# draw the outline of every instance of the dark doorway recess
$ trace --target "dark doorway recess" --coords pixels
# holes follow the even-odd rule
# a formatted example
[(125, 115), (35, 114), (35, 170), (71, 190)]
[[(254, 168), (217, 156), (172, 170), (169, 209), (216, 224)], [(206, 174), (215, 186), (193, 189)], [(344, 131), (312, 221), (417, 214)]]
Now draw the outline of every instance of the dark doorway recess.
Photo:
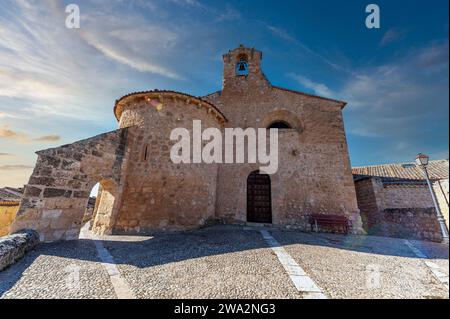
[(266, 174), (262, 174), (258, 171), (254, 171), (248, 176), (247, 181), (247, 221), (257, 223), (272, 223), (272, 216), (271, 193), (271, 183), (270, 176)]

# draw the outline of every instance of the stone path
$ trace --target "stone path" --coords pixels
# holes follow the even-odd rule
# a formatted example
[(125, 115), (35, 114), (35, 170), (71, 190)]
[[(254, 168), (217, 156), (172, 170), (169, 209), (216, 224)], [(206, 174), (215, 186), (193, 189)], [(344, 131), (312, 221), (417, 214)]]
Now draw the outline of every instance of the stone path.
[(420, 258), (402, 239), (326, 234), (312, 234), (271, 229), (265, 230), (249, 227), (215, 226), (199, 230), (177, 233), (156, 234), (152, 237), (138, 236), (106, 236), (99, 238), (84, 236), (76, 241), (42, 244), (16, 264), (0, 273), (0, 297), (5, 298), (267, 298), (308, 298), (317, 297), (340, 298), (448, 298), (448, 245), (411, 241), (409, 242), (427, 258)]
[[(273, 231), (273, 235), (323, 290), (329, 298), (448, 298), (448, 291), (442, 283), (438, 281), (428, 267), (424, 264), (423, 259), (417, 257), (401, 239), (386, 238), (382, 237), (348, 236), (329, 234), (311, 234), (295, 232), (287, 232)], [(420, 242), (430, 253), (428, 261), (441, 263), (442, 271), (448, 273), (448, 245), (425, 242)]]
[(105, 268), (110, 278), (111, 283), (114, 289), (116, 297), (120, 299), (134, 299), (135, 297), (125, 279), (122, 277), (114, 259), (109, 252), (103, 245), (102, 241), (98, 240), (93, 240), (96, 247), (99, 258), (102, 260), (102, 264)]
[(423, 252), (414, 245), (411, 241), (405, 239), (405, 243), (417, 257), (423, 259), (424, 263), (431, 271), (436, 279), (441, 282), (446, 289), (449, 290), (449, 276), (448, 272), (446, 273), (443, 268), (442, 268), (437, 264), (431, 261), (426, 260), (430, 258)]
[(267, 230), (261, 230), (261, 234), (266, 241), (269, 246), (270, 246), (277, 256), (279, 261), (289, 276), (292, 282), (296, 288), (302, 295), (303, 299), (327, 299), (323, 292), (309, 276), (275, 239), (270, 234)]

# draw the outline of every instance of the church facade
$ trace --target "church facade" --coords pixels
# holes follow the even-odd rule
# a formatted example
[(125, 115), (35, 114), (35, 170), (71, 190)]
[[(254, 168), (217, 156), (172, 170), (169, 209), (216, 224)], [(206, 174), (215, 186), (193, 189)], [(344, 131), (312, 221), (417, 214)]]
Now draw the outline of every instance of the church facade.
[[(12, 230), (30, 228), (38, 231), (42, 241), (77, 238), (90, 192), (95, 183), (100, 183), (92, 224), (93, 230), (100, 234), (123, 233), (145, 233), (157, 230), (173, 230), (194, 228), (212, 223), (228, 223), (232, 224), (259, 223), (293, 227), (309, 231), (309, 215), (314, 214), (329, 214), (346, 216), (352, 224), (352, 233), (361, 232), (362, 228), (348, 152), (342, 112), (346, 102), (311, 95), (274, 86), (266, 78), (261, 68), (262, 52), (242, 46), (224, 55), (223, 87), (220, 91), (201, 97), (196, 97), (179, 92), (158, 90), (132, 93), (122, 97), (115, 102), (114, 111), (120, 129), (67, 145), (37, 152), (38, 160), (27, 185)], [(169, 138), (173, 128), (185, 128), (192, 133), (193, 120), (200, 120), (203, 128), (216, 128), (222, 131), (226, 128), (278, 128), (278, 171), (270, 176), (259, 171), (260, 164), (252, 163), (209, 164), (205, 163), (177, 164), (170, 160), (170, 151), (175, 142)]]

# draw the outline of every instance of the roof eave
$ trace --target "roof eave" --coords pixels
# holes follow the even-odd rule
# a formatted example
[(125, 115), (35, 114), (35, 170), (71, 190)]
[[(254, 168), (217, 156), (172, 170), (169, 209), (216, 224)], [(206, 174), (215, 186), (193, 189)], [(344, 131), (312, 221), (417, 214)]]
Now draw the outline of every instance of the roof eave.
[(298, 91), (296, 90), (289, 89), (278, 86), (272, 85), (273, 88), (297, 94), (314, 98), (316, 98), (332, 102), (340, 104), (341, 109), (343, 109), (347, 104), (347, 102), (345, 101), (333, 99), (316, 95)]
[(223, 120), (223, 122), (228, 122), (228, 120), (222, 112), (212, 103), (203, 99), (203, 98), (195, 96), (185, 93), (176, 91), (168, 90), (147, 90), (149, 91), (145, 91), (133, 92), (123, 96), (116, 100), (113, 109), (113, 111), (117, 121), (120, 121), (120, 116), (118, 116), (117, 112), (117, 108), (120, 102), (125, 99), (136, 95), (149, 94), (161, 93), (162, 94), (167, 93), (172, 94), (183, 95), (191, 99), (195, 99), (199, 101), (200, 102), (205, 103), (211, 106), (220, 116)]

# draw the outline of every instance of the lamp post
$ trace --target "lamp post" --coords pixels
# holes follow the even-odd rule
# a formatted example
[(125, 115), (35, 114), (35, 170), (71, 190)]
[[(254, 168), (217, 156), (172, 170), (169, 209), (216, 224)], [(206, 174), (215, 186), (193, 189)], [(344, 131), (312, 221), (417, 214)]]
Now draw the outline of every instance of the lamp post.
[(430, 181), (429, 176), (427, 169), (427, 166), (429, 161), (429, 157), (425, 154), (419, 153), (416, 158), (416, 164), (420, 167), (421, 167), (424, 173), (428, 186), (430, 192), (432, 197), (436, 212), (438, 222), (439, 222), (440, 227), (443, 238), (443, 242), (448, 244), (449, 242), (449, 235), (447, 227), (445, 223), (445, 220), (443, 215), (442, 214), (440, 209), (434, 192)]

